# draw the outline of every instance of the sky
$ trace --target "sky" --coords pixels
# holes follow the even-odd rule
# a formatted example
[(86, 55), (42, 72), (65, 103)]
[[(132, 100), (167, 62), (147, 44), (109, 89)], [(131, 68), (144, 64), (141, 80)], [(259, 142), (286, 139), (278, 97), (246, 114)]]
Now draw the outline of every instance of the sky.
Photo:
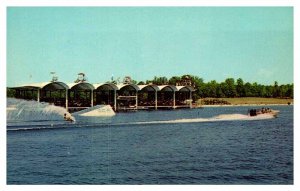
[(97, 83), (109, 81), (111, 77), (123, 79), (124, 76), (130, 76), (137, 81), (151, 80), (155, 76), (164, 76), (168, 78), (188, 74), (199, 76), (206, 82), (213, 80), (220, 82), (228, 78), (241, 78), (246, 82), (256, 82), (267, 85), (272, 84), (276, 81), (280, 84), (293, 83), (293, 7), (288, 7), (7, 7), (7, 86), (11, 87), (29, 83), (51, 81), (50, 72), (56, 72), (60, 82), (72, 82), (76, 79), (79, 72), (85, 73), (90, 83)]

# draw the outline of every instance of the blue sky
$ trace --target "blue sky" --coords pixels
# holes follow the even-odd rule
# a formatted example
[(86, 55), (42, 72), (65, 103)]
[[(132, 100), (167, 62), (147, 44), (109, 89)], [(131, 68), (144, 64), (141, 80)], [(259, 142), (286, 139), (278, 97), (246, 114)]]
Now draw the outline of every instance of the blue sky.
[(244, 81), (257, 82), (263, 84), (273, 84), (275, 80), (282, 84), (293, 82), (293, 9), (289, 7), (167, 7), (62, 7), (18, 7), (8, 7), (7, 12), (7, 86), (14, 86), (26, 83), (50, 81), (51, 77), (50, 72), (55, 71), (60, 81), (73, 82), (79, 72), (85, 72), (90, 82), (95, 83), (108, 81), (113, 76), (122, 78), (128, 75), (138, 81), (151, 79), (155, 76), (164, 76), (169, 77), (190, 74), (202, 77), (206, 82), (213, 80), (220, 82), (229, 77), (237, 78), (241, 77)]

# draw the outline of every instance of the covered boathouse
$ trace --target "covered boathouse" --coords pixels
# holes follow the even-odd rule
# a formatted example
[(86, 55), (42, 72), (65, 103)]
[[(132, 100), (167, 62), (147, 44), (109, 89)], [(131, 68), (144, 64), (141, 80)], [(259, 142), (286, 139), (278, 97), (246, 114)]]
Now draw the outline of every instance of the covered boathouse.
[(156, 85), (152, 84), (144, 85), (127, 84), (101, 83), (88, 83), (84, 78), (78, 79), (73, 83), (68, 83), (60, 82), (55, 78), (49, 82), (26, 84), (21, 86), (9, 88), (15, 90), (16, 98), (22, 99), (33, 100), (40, 102), (47, 102), (59, 106), (64, 107), (71, 112), (80, 110), (102, 104), (109, 105), (116, 111), (141, 110), (147, 110), (185, 108), (192, 108), (192, 92), (196, 91), (190, 86)]

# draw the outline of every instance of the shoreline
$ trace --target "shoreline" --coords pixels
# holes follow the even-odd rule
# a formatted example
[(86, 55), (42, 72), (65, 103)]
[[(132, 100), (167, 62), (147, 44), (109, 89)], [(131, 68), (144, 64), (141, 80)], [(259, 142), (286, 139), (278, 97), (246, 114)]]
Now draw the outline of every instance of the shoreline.
[(292, 106), (295, 104), (289, 104), (291, 105), (285, 104), (233, 104), (229, 105), (205, 105), (197, 106), (194, 108), (209, 107), (236, 107), (243, 106), (241, 107), (250, 106)]

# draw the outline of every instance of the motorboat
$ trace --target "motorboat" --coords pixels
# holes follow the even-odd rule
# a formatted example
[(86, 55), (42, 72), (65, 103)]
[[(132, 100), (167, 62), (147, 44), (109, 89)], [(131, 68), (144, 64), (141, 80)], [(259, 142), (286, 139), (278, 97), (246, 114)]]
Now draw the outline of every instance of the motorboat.
[(260, 109), (252, 109), (248, 110), (248, 115), (251, 117), (261, 115), (271, 115), (275, 117), (277, 117), (277, 116), (279, 112), (279, 110), (275, 110), (268, 108), (264, 108), (264, 107)]

